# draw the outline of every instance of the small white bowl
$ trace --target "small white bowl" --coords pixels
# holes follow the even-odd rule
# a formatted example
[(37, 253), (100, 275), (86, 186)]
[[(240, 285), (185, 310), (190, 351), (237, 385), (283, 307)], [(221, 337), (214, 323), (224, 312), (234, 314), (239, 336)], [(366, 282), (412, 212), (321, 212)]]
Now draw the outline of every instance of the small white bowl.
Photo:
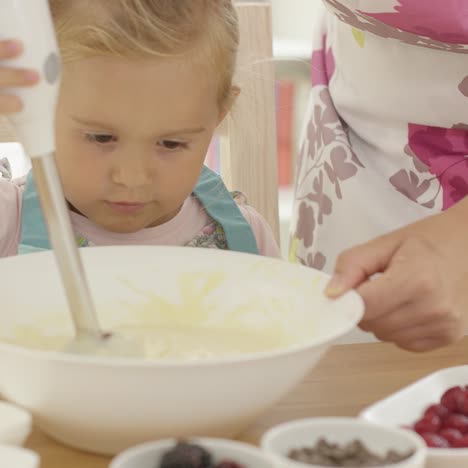
[(406, 430), (377, 425), (353, 418), (311, 418), (282, 424), (269, 430), (262, 439), (262, 447), (275, 463), (275, 468), (323, 468), (319, 465), (306, 464), (292, 460), (288, 457), (289, 451), (296, 448), (309, 447), (314, 446), (322, 437), (330, 442), (342, 445), (357, 439), (363, 442), (368, 449), (375, 453), (383, 455), (391, 449), (401, 452), (414, 450), (414, 454), (409, 458), (399, 463), (388, 465), (379, 465), (385, 468), (424, 468), (427, 450), (423, 441), (418, 435)]
[[(371, 422), (395, 426), (410, 426), (422, 417), (423, 413), (428, 406), (438, 403), (444, 392), (450, 388), (459, 385), (463, 386), (468, 385), (468, 365), (443, 369), (431, 374), (378, 402), (361, 412), (360, 417)], [(468, 468), (468, 449), (444, 449), (428, 448), (427, 468)]]
[(0, 445), (0, 466), (3, 468), (39, 468), (40, 464), (40, 459), (38, 455), (33, 451), (22, 448), (11, 446), (4, 445)]
[(22, 446), (31, 432), (32, 426), (32, 417), (29, 412), (12, 404), (0, 401), (0, 443), (3, 444), (17, 446)]
[[(273, 468), (273, 464), (265, 454), (257, 448), (244, 443), (222, 439), (206, 438), (188, 438), (189, 442), (199, 445), (212, 453), (215, 462), (218, 463), (228, 459), (245, 466), (247, 468)], [(163, 454), (172, 448), (177, 443), (177, 439), (166, 439), (158, 441), (146, 443), (129, 449), (114, 458), (109, 468), (157, 468)]]

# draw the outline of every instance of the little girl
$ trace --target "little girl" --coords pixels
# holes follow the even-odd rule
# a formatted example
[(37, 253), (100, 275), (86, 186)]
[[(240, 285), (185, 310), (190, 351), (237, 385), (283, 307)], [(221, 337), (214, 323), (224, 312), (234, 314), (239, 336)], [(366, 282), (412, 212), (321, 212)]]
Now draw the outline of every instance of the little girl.
[[(242, 195), (230, 195), (220, 178), (203, 165), (208, 146), (216, 128), (229, 111), (239, 91), (232, 83), (238, 40), (237, 16), (231, 0), (130, 0), (94, 1), (49, 0), (64, 65), (56, 116), (56, 162), (70, 210), (72, 223), (79, 246), (137, 244), (206, 247), (226, 249), (277, 257), (279, 250), (269, 226), (255, 210), (242, 202)], [(32, 173), (24, 180), (12, 181), (0, 177), (0, 257), (50, 248)], [(38, 78), (34, 71), (0, 68), (0, 87), (35, 85)], [(21, 108), (21, 102), (14, 96), (0, 93), (0, 114), (14, 113)], [(2, 41), (0, 45), (0, 60), (17, 56), (21, 51), (21, 45), (14, 41)]]

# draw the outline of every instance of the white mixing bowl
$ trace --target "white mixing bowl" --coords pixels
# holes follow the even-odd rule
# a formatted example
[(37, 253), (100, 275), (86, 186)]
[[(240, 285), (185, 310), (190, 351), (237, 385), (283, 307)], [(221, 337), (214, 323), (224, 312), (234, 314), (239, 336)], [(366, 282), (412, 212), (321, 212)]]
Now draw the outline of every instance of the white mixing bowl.
[[(0, 391), (5, 398), (30, 410), (40, 428), (59, 441), (83, 449), (104, 454), (114, 454), (130, 446), (159, 438), (193, 436), (231, 437), (244, 429), (300, 382), (335, 340), (351, 330), (359, 321), (363, 312), (363, 300), (353, 291), (337, 301), (326, 300), (322, 292), (328, 277), (311, 269), (257, 256), (206, 249), (132, 246), (88, 248), (81, 251), (88, 278), (101, 323), (106, 330), (124, 324), (160, 327), (166, 322), (197, 326), (209, 330), (232, 330), (282, 337), (287, 341), (280, 348), (237, 356), (187, 360), (165, 358), (155, 361), (125, 358), (99, 357), (31, 349), (9, 343), (0, 343)], [(0, 260), (0, 340), (23, 340), (36, 334), (48, 336), (73, 334), (53, 253), (45, 252)]]

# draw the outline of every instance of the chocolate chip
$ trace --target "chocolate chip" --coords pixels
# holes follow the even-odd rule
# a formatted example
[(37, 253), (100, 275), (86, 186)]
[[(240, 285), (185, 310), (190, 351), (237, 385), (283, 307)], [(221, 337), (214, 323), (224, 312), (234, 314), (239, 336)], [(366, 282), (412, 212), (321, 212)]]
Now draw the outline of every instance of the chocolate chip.
[(307, 464), (337, 467), (371, 467), (382, 466), (388, 464), (398, 463), (412, 456), (414, 452), (400, 453), (394, 450), (389, 450), (386, 455), (382, 457), (370, 451), (361, 440), (354, 440), (343, 446), (328, 441), (322, 438), (318, 440), (315, 446), (292, 449), (288, 455), (290, 459)]

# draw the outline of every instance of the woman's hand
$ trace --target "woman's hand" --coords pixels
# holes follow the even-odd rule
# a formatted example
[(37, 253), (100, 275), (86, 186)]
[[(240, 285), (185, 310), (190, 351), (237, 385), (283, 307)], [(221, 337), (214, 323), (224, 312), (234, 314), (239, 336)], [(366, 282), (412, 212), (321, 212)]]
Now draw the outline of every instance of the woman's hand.
[(344, 252), (338, 259), (334, 276), (327, 288), (327, 294), (331, 297), (337, 297), (352, 288), (356, 288), (364, 300), (366, 308), (364, 317), (360, 325), (363, 330), (373, 332), (377, 338), (394, 343), (400, 347), (412, 351), (429, 351), (458, 341), (467, 332), (468, 318), (468, 198), (448, 210)]

